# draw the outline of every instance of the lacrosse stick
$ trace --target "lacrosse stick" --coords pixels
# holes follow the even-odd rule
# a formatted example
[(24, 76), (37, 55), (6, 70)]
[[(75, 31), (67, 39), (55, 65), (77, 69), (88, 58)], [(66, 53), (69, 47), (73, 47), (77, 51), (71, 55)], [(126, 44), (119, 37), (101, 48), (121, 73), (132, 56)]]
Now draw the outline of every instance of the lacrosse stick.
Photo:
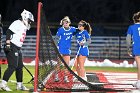
[(80, 46), (75, 57), (73, 62), (71, 63), (73, 63), (71, 69), (72, 71), (74, 66), (74, 65), (79, 53), (81, 48), (81, 46)]
[(32, 83), (30, 82), (34, 81), (34, 77), (30, 71), (29, 72), (29, 68), (28, 70), (27, 68), (24, 64), (23, 66), (26, 70), (31, 76), (33, 78), (27, 83)]

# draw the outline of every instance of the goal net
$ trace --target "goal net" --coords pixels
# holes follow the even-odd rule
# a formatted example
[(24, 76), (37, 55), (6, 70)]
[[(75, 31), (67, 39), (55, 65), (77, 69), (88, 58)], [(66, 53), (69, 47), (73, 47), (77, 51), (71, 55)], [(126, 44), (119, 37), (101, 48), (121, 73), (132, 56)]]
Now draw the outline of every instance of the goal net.
[[(36, 61), (35, 74), (34, 87), (34, 91), (38, 91), (38, 89), (42, 91), (120, 91), (109, 88), (103, 88), (105, 87), (101, 84), (93, 84), (84, 80), (76, 74), (70, 68), (63, 59), (58, 50), (53, 39), (51, 32), (47, 23), (45, 14), (43, 10), (42, 3), (39, 3), (38, 6), (38, 12), (37, 29), (37, 33), (36, 50)], [(67, 75), (69, 82), (65, 82), (64, 80), (65, 74), (65, 70), (67, 70)], [(58, 76), (59, 80), (60, 81), (55, 81), (56, 74)], [(76, 79), (76, 81), (73, 80)]]

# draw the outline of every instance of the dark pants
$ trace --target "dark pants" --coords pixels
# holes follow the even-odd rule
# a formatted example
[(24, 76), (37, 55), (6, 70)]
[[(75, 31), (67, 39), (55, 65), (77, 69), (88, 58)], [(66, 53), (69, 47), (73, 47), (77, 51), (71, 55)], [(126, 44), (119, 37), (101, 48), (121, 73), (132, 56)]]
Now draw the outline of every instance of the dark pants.
[(10, 78), (14, 71), (16, 71), (15, 75), (16, 75), (17, 82), (22, 82), (23, 78), (23, 70), (22, 72), (23, 65), (22, 58), (22, 54), (20, 50), (20, 48), (15, 45), (11, 43), (11, 51), (5, 51), (5, 52), (7, 59), (8, 63), (8, 67), (5, 72), (3, 77), (3, 81), (4, 80), (8, 82), (9, 78)]

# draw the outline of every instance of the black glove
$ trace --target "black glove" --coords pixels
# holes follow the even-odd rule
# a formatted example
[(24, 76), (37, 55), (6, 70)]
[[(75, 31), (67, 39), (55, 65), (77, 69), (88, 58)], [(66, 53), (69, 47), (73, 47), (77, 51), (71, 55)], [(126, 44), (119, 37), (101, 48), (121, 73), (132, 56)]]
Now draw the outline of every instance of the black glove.
[(7, 52), (11, 51), (11, 47), (9, 43), (6, 43), (5, 48), (4, 48), (6, 52)]

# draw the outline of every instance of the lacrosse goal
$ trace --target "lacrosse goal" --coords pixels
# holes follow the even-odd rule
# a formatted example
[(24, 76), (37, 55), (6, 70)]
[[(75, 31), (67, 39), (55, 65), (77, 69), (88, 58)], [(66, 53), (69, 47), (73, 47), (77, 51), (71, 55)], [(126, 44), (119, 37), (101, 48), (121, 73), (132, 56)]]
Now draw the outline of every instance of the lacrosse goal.
[[(35, 73), (34, 88), (34, 92), (37, 92), (38, 90), (45, 91), (64, 91), (62, 92), (69, 91), (119, 91), (109, 88), (104, 88), (103, 85), (96, 85), (86, 81), (81, 78), (71, 70), (69, 66), (66, 63), (61, 56), (53, 39), (51, 32), (47, 23), (45, 14), (43, 10), (43, 7), (41, 2), (39, 2), (38, 5), (38, 11), (37, 28), (37, 32), (36, 49), (36, 60)], [(69, 81), (68, 83), (64, 82), (64, 79), (63, 79), (65, 75), (64, 70), (68, 70), (68, 74), (67, 74)], [(54, 81), (55, 76), (55, 72), (57, 72), (60, 80), (57, 82)], [(72, 78), (76, 78), (77, 80), (76, 82), (72, 80), (74, 79)]]

